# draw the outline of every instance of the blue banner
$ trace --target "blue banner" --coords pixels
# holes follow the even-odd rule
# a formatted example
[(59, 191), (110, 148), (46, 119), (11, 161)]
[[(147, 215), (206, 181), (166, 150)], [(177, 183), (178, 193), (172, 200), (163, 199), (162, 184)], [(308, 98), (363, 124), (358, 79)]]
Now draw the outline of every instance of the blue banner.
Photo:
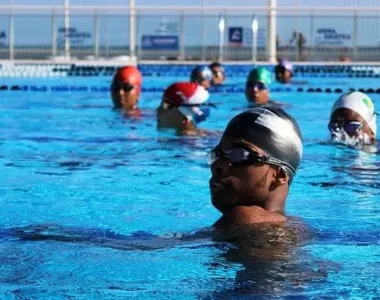
[(242, 44), (243, 42), (243, 27), (229, 27), (228, 32), (228, 41), (229, 43)]
[(144, 50), (178, 50), (179, 48), (179, 40), (178, 36), (174, 35), (142, 35), (141, 40), (141, 48)]

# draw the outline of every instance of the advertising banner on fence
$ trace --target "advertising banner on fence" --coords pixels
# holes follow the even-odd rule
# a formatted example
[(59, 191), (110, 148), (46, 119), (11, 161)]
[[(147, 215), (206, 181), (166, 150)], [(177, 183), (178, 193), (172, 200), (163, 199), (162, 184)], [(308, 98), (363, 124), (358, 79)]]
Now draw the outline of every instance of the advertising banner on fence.
[(338, 31), (334, 28), (318, 28), (316, 34), (315, 43), (316, 45), (325, 46), (352, 46), (353, 42), (351, 33), (342, 32)]
[[(228, 41), (230, 45), (243, 46), (251, 46), (252, 44), (252, 29), (247, 27), (229, 27), (228, 30)], [(266, 32), (265, 28), (259, 28), (257, 34), (257, 43), (258, 47), (265, 47), (266, 45)]]
[(62, 27), (58, 29), (58, 32), (57, 41), (59, 45), (63, 45), (65, 42), (66, 37), (68, 37), (71, 45), (82, 45), (86, 43), (92, 37), (91, 33), (87, 32), (83, 32), (74, 27), (64, 28), (66, 27)]
[(144, 50), (178, 50), (179, 48), (179, 37), (176, 35), (142, 35), (141, 40), (141, 48)]

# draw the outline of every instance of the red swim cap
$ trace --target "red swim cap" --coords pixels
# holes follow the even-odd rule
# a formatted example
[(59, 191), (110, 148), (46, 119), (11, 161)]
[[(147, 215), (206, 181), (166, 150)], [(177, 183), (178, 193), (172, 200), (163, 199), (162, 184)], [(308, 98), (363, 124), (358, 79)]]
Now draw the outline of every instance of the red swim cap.
[(136, 67), (132, 66), (126, 66), (120, 68), (115, 75), (114, 79), (115, 78), (120, 81), (129, 83), (130, 84), (135, 86), (136, 87), (140, 88), (142, 83), (142, 77), (140, 72)]
[(192, 82), (179, 82), (171, 85), (166, 89), (163, 96), (163, 100), (168, 103), (175, 105), (190, 104), (201, 104), (207, 101), (209, 97), (209, 93), (204, 87)]

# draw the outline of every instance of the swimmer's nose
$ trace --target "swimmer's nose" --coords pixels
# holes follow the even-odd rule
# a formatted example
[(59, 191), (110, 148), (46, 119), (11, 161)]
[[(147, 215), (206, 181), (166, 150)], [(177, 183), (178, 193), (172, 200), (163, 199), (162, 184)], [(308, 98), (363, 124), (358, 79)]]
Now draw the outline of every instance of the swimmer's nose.
[(228, 172), (231, 165), (231, 163), (228, 159), (224, 158), (221, 158), (217, 160), (211, 165), (211, 171), (213, 176), (222, 177), (229, 173)]

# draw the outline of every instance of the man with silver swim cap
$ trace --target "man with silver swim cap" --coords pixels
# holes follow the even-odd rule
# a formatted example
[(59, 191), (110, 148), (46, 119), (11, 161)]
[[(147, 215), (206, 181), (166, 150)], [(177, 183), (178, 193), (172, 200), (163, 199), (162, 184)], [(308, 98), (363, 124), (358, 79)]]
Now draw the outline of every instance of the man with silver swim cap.
[(224, 215), (213, 226), (220, 227), (246, 225), (267, 222), (283, 222), (287, 219), (284, 214), (286, 197), (291, 183), (299, 166), (303, 150), (301, 132), (295, 120), (281, 108), (259, 107), (244, 112), (234, 117), (228, 124), (219, 143), (207, 156), (207, 161), (211, 168), (210, 190), (213, 205)]
[(331, 111), (330, 121), (328, 126), (331, 136), (331, 140), (334, 142), (344, 144), (359, 149), (363, 149), (363, 147), (375, 144), (377, 130), (375, 109), (372, 101), (366, 94), (359, 92), (349, 92), (340, 96), (334, 104)]

